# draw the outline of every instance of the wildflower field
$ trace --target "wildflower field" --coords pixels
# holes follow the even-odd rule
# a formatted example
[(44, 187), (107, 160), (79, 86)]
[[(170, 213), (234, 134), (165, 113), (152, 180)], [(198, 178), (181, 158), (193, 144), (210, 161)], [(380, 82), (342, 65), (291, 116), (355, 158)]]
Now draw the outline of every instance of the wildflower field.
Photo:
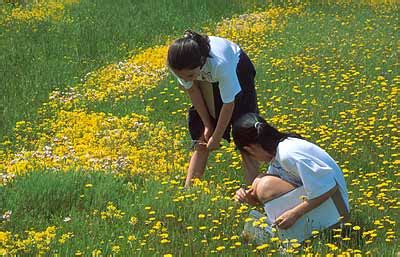
[[(68, 0), (4, 1), (0, 5), (0, 237), (0, 256), (294, 256), (399, 256), (400, 162), (400, 121), (399, 117), (400, 61), (400, 4), (396, 1), (280, 1), (236, 0), (150, 1)], [(240, 158), (233, 145), (226, 142), (212, 154), (204, 179), (195, 181), (192, 188), (184, 190), (183, 184), (190, 155), (190, 140), (186, 127), (186, 113), (191, 101), (167, 70), (165, 60), (168, 45), (187, 28), (231, 39), (245, 50), (257, 68), (256, 84), (261, 115), (280, 130), (296, 132), (325, 149), (339, 164), (345, 175), (350, 195), (351, 219), (342, 228), (316, 234), (302, 245), (293, 241), (290, 248), (281, 248), (285, 243), (274, 237), (264, 245), (247, 244), (240, 235), (251, 207), (233, 201), (233, 195), (243, 182)]]

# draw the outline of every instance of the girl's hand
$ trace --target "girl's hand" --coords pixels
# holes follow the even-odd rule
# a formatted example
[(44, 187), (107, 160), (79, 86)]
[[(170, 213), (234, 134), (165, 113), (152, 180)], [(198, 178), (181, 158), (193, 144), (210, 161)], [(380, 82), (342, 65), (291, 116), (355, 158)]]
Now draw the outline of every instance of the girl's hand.
[(276, 219), (275, 224), (276, 225), (281, 229), (287, 229), (294, 225), (300, 216), (301, 215), (298, 215), (296, 211), (292, 210), (289, 210), (285, 212), (280, 216)]
[(213, 127), (211, 126), (205, 126), (204, 129), (203, 137), (204, 135), (205, 142), (208, 142), (212, 136), (214, 131)]
[(253, 189), (246, 190), (243, 188), (238, 189), (235, 196), (235, 200), (240, 202), (243, 203), (247, 203), (251, 205), (255, 206), (259, 204), (259, 202), (255, 197), (253, 193)]
[(207, 143), (207, 147), (209, 151), (212, 151), (217, 149), (218, 147), (219, 149), (221, 139), (217, 139), (215, 136), (211, 136), (208, 141)]

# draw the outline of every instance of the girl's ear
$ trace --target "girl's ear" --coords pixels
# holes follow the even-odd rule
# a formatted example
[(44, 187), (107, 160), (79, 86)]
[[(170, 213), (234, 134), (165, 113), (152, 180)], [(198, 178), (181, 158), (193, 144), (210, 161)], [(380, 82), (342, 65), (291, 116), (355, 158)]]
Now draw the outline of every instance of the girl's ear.
[(248, 146), (243, 146), (243, 148), (245, 151), (251, 153), (249, 151), (250, 147)]
[(250, 155), (254, 155), (255, 154), (255, 150), (253, 146), (251, 145), (247, 145), (249, 146), (245, 146), (242, 148), (250, 154)]

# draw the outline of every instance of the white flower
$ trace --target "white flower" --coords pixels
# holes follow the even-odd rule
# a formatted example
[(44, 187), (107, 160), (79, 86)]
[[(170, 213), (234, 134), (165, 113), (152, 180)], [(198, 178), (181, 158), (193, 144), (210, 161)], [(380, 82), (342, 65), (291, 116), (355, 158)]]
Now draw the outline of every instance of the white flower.
[(63, 221), (66, 222), (68, 222), (72, 220), (71, 217), (65, 217)]
[(10, 221), (12, 213), (12, 212), (13, 211), (9, 210), (7, 211), (2, 215), (2, 219), (0, 220), (5, 221)]

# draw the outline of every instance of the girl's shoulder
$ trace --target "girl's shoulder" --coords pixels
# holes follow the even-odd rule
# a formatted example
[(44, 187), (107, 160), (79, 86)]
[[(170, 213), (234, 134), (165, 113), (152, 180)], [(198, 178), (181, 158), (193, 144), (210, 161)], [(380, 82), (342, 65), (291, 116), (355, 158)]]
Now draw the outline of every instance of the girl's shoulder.
[(239, 46), (233, 42), (227, 39), (215, 36), (209, 36), (211, 52), (214, 52), (217, 56), (222, 55), (229, 54), (235, 54), (240, 53), (241, 50)]
[(225, 38), (220, 37), (216, 36), (209, 36), (210, 43), (218, 44), (219, 42), (219, 44), (223, 43), (228, 44), (234, 44), (233, 42)]
[(285, 152), (294, 150), (302, 147), (307, 146), (311, 143), (303, 139), (294, 137), (288, 137), (278, 143), (278, 150), (285, 151)]
[(286, 162), (293, 161), (299, 158), (305, 153), (311, 151), (315, 147), (312, 143), (300, 138), (290, 137), (288, 137), (279, 143), (278, 145), (276, 154), (280, 161), (282, 162)]
[(289, 165), (295, 165), (299, 162), (310, 162), (319, 163), (319, 164), (323, 163), (331, 165), (334, 161), (326, 151), (315, 144), (303, 139), (290, 137), (280, 142), (277, 148), (277, 152), (276, 156), (278, 156), (280, 162)]

